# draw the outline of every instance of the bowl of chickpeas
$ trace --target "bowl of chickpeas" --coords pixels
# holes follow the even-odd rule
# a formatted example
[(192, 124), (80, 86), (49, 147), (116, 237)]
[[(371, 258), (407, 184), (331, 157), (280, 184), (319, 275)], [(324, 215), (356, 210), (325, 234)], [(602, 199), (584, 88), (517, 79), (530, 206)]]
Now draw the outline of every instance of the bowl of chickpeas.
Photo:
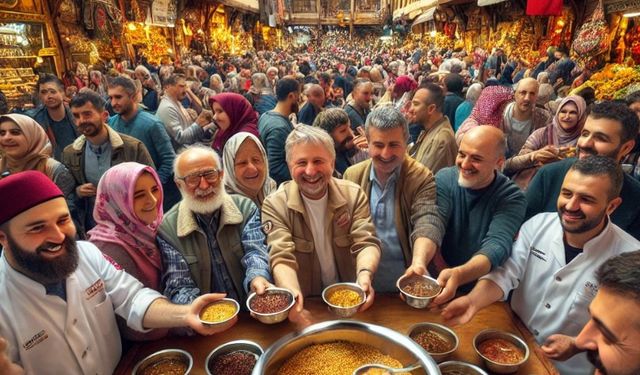
[(329, 306), (329, 310), (338, 316), (344, 318), (350, 317), (357, 313), (361, 305), (365, 303), (366, 299), (366, 295), (363, 289), (356, 283), (345, 283), (335, 283), (325, 288), (322, 293), (322, 297), (325, 303)]

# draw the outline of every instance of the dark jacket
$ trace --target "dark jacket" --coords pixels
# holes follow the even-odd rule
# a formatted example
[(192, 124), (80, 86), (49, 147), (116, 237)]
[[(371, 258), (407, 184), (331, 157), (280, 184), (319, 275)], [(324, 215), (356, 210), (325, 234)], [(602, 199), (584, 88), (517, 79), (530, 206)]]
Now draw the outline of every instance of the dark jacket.
[(51, 127), (49, 115), (45, 106), (40, 106), (25, 113), (32, 118), (43, 127), (52, 145), (54, 153), (54, 159), (61, 160), (63, 150), (69, 145), (74, 142), (79, 135), (75, 126), (73, 116), (69, 107), (65, 105), (65, 120), (72, 131), (65, 132), (74, 136), (72, 137), (67, 137), (63, 138), (59, 136), (60, 132), (56, 131)]

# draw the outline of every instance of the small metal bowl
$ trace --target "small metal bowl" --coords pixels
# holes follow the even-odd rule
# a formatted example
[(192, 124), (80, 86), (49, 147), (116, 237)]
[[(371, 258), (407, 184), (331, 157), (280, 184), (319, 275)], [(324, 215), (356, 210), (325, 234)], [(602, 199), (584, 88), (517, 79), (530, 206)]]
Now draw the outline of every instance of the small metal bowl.
[(445, 361), (452, 353), (456, 351), (459, 345), (459, 340), (457, 334), (449, 328), (443, 325), (435, 323), (426, 322), (424, 323), (419, 323), (412, 326), (409, 331), (408, 336), (413, 340), (412, 336), (425, 331), (432, 331), (440, 336), (449, 343), (452, 347), (451, 349), (445, 352), (435, 353), (425, 350), (437, 363)]
[(229, 298), (224, 298), (214, 302), (207, 305), (201, 310), (200, 315), (208, 307), (217, 304), (221, 304), (225, 303), (234, 305), (235, 309), (235, 313), (228, 318), (222, 321), (212, 322), (203, 320), (199, 314), (200, 321), (203, 325), (212, 326), (221, 326), (227, 323), (235, 317), (239, 313), (240, 307), (238, 302), (233, 299)]
[(184, 374), (189, 374), (193, 366), (193, 358), (191, 354), (186, 351), (179, 349), (166, 349), (154, 353), (146, 357), (137, 363), (132, 372), (132, 375), (142, 375), (146, 370), (159, 365), (164, 362), (170, 361), (175, 362), (182, 362), (186, 367)]
[(210, 352), (206, 359), (205, 363), (206, 373), (209, 375), (215, 375), (212, 371), (210, 367), (214, 359), (222, 355), (233, 352), (238, 351), (244, 351), (249, 352), (256, 355), (256, 361), (263, 353), (263, 349), (256, 343), (251, 341), (245, 340), (235, 340), (237, 341), (232, 341), (219, 346)]
[[(530, 353), (528, 346), (524, 340), (513, 334), (492, 329), (488, 329), (480, 332), (474, 337), (473, 344), (475, 351), (483, 360), (486, 366), (490, 371), (501, 374), (508, 374), (516, 372), (522, 364), (523, 364), (528, 360)], [(503, 339), (512, 343), (525, 354), (520, 362), (513, 364), (506, 364), (493, 361), (481, 354), (478, 348), (481, 343), (489, 339), (495, 339), (498, 338)]]
[[(361, 305), (365, 303), (366, 299), (366, 295), (364, 291), (358, 284), (354, 283), (336, 283), (325, 288), (322, 293), (322, 297), (325, 303), (329, 306), (329, 310), (335, 314), (341, 317), (345, 318), (353, 316), (357, 312)], [(360, 297), (361, 301), (356, 305), (349, 307), (343, 307), (332, 304), (328, 301), (328, 297), (334, 292), (343, 289), (347, 289), (352, 290), (358, 293)]]
[(294, 295), (290, 290), (283, 288), (272, 287), (265, 290), (265, 294), (284, 294), (288, 297), (289, 302), (288, 306), (283, 310), (278, 312), (270, 313), (259, 313), (251, 309), (251, 304), (252, 300), (258, 295), (254, 292), (249, 295), (247, 300), (246, 305), (248, 309), (253, 315), (256, 319), (263, 323), (267, 324), (271, 324), (278, 323), (286, 319), (287, 319), (289, 310), (294, 306), (295, 302)]
[(448, 361), (439, 364), (439, 368), (442, 374), (443, 375), (488, 375), (485, 371), (478, 367), (474, 365), (465, 362), (459, 361)]
[[(430, 277), (425, 275), (413, 275), (409, 276), (403, 276), (398, 279), (396, 285), (404, 297), (407, 304), (412, 307), (421, 309), (426, 308), (435, 297), (439, 294), (442, 289), (438, 283), (436, 279)], [(415, 278), (422, 278), (426, 279), (429, 283), (437, 287), (438, 292), (431, 296), (423, 297), (415, 296), (408, 293), (403, 289), (409, 281), (413, 280)]]

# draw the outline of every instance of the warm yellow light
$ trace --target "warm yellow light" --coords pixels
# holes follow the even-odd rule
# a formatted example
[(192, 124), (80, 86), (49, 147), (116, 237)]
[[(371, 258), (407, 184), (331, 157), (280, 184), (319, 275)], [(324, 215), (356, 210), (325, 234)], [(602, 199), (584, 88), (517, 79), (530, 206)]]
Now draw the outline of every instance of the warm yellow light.
[(561, 18), (559, 21), (558, 19), (557, 25), (561, 27), (562, 27), (566, 24), (565, 23)]
[(137, 28), (135, 24), (131, 22), (131, 23), (128, 24), (128, 29), (131, 31), (135, 31)]
[(169, 54), (172, 54), (173, 52), (172, 48), (168, 48), (167, 51)]
[(430, 32), (430, 36), (432, 37), (435, 37), (437, 33), (435, 30), (433, 30)]

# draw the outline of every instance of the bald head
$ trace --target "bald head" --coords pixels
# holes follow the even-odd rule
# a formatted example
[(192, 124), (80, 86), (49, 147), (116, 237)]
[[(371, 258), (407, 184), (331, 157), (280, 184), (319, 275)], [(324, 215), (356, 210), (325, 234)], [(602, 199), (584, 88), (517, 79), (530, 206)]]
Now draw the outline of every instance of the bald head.
[(536, 79), (529, 77), (530, 78), (525, 78), (519, 81), (516, 87), (515, 95), (516, 109), (523, 114), (527, 114), (532, 115), (534, 109), (536, 104), (539, 88), (539, 83)]
[(463, 136), (456, 159), (456, 164), (459, 173), (458, 178), (458, 183), (461, 187), (473, 190), (478, 190), (487, 187), (494, 181), (496, 174), (496, 170), (501, 170), (504, 161), (505, 143), (505, 138), (503, 133), (500, 129), (490, 126), (477, 126), (468, 132)]
[(187, 148), (176, 156), (174, 163), (174, 174), (177, 179), (201, 170), (210, 169), (222, 169), (219, 155), (212, 148), (196, 145)]
[(325, 93), (323, 88), (318, 84), (310, 84), (306, 90), (307, 99), (311, 104), (317, 108), (323, 108), (325, 101)]

